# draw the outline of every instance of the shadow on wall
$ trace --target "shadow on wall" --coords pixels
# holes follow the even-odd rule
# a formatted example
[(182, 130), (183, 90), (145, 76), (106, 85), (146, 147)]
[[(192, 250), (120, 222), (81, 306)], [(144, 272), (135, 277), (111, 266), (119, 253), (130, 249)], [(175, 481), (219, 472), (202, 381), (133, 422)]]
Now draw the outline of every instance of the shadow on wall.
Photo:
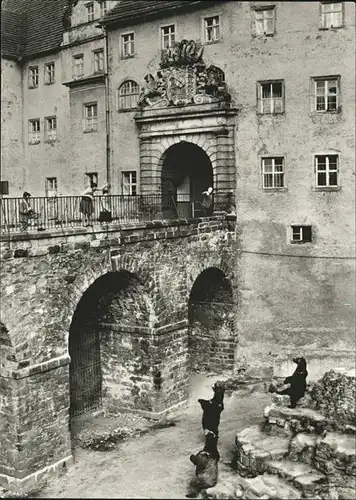
[(233, 368), (234, 358), (234, 308), (231, 282), (221, 270), (216, 268), (209, 268), (202, 272), (195, 281), (191, 291), (188, 308), (189, 328), (189, 343), (190, 363), (192, 371), (219, 371)]

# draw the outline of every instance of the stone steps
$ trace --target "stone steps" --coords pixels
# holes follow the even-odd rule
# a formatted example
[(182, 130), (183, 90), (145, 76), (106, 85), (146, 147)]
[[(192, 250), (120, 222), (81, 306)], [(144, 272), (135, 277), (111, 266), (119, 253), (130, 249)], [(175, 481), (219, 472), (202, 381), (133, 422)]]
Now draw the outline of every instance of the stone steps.
[(288, 454), (289, 446), (289, 437), (280, 437), (270, 436), (262, 431), (260, 426), (256, 425), (247, 428), (237, 434), (235, 439), (237, 468), (241, 473), (252, 475), (262, 474), (266, 469), (266, 464), (271, 460), (276, 460), (281, 459)]
[(278, 476), (286, 481), (302, 492), (304, 496), (317, 495), (321, 492), (326, 492), (328, 485), (327, 477), (323, 474), (307, 464), (292, 461), (290, 460), (284, 459), (280, 461), (270, 461), (267, 465), (267, 472)]

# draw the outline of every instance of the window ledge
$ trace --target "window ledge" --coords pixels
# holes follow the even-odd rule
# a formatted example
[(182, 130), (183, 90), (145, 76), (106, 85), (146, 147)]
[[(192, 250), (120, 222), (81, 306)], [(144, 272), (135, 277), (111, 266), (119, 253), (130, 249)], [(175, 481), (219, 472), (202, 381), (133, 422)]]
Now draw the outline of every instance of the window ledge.
[(39, 140), (37, 141), (33, 141), (29, 142), (29, 145), (35, 145), (40, 144), (41, 141)]
[(54, 82), (44, 82), (44, 85), (49, 86), (47, 85), (52, 85), (56, 82), (52, 81)]
[(270, 113), (265, 113), (258, 111), (257, 110), (257, 115), (262, 116), (278, 116), (285, 115), (285, 111)]
[(132, 54), (130, 55), (121, 55), (121, 60), (131, 59), (135, 57), (136, 55), (137, 54)]
[(219, 39), (210, 41), (205, 41), (204, 40), (203, 45), (211, 45), (221, 42), (222, 40), (220, 37)]
[(275, 36), (276, 32), (272, 33), (267, 33), (259, 34), (255, 33), (252, 35), (254, 38), (263, 39), (267, 37), (271, 37)]
[(282, 192), (286, 192), (288, 191), (287, 187), (283, 187), (277, 188), (279, 187), (276, 187), (272, 188), (262, 188), (262, 191), (265, 193), (273, 193)]
[(84, 130), (84, 133), (94, 133), (98, 131), (97, 129), (88, 129)]
[(338, 30), (344, 28), (343, 24), (342, 26), (332, 27), (324, 28), (326, 27), (319, 27), (319, 31), (331, 31)]
[(28, 89), (34, 89), (38, 88), (38, 84), (37, 86), (28, 86)]
[(303, 244), (310, 244), (313, 242), (307, 241), (300, 241), (290, 240), (290, 244), (296, 245)]
[(57, 142), (57, 139), (48, 139), (43, 142), (47, 143), (53, 143)]
[(341, 189), (341, 187), (339, 186), (315, 186), (314, 188), (313, 186), (313, 191), (318, 192), (329, 192), (340, 191)]
[(117, 112), (120, 113), (134, 112), (137, 111), (138, 107), (137, 106), (133, 108), (126, 108), (118, 109)]

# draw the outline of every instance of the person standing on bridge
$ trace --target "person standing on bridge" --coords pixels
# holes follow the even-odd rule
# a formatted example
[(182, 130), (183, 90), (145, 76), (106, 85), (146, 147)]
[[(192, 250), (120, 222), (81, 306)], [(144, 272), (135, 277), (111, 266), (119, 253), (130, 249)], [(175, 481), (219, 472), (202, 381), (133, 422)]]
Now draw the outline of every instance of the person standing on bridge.
[(208, 190), (203, 192), (202, 195), (202, 200), (201, 207), (202, 205), (203, 214), (205, 217), (211, 215), (212, 201), (212, 196), (213, 188), (209, 186)]
[(31, 194), (28, 192), (24, 192), (23, 197), (20, 203), (19, 209), (21, 226), (21, 232), (26, 232), (28, 228), (30, 219), (33, 219), (38, 217), (32, 208), (30, 202)]
[(92, 182), (88, 188), (82, 193), (82, 196), (79, 209), (83, 217), (83, 223), (85, 227), (91, 226), (91, 219), (94, 209), (94, 196), (97, 189), (97, 184)]

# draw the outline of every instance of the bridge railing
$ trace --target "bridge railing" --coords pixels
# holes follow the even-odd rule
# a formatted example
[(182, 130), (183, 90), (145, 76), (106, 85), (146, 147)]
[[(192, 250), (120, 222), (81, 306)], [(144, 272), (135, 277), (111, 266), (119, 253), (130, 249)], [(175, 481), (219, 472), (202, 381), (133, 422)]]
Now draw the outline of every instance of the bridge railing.
[[(200, 200), (193, 200), (187, 195), (174, 196), (157, 194), (131, 196), (127, 195), (95, 195), (93, 202), (93, 212), (91, 217), (90, 224), (95, 225), (105, 224), (108, 222), (102, 222), (100, 217), (104, 207), (108, 209), (112, 222), (117, 223), (134, 222), (167, 219), (199, 217), (212, 214), (212, 210), (207, 212), (203, 210)], [(0, 225), (1, 233), (10, 233), (24, 231), (38, 231), (82, 226), (86, 222), (81, 211), (81, 196), (58, 196), (56, 197), (30, 197), (29, 204), (32, 210), (28, 216), (21, 214), (22, 198), (0, 198)]]

